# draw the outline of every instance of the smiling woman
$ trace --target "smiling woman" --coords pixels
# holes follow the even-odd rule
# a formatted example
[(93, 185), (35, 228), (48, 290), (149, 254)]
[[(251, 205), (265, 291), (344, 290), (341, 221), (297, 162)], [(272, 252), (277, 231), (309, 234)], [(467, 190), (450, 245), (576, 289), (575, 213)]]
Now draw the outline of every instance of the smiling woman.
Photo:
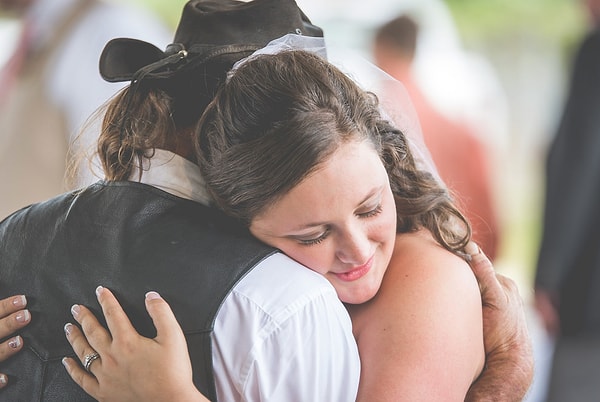
[(248, 225), (253, 235), (327, 278), (350, 312), (361, 358), (361, 378), (358, 400), (428, 400), (463, 401), (470, 386), (482, 370), (484, 357), (480, 296), (476, 280), (462, 256), (470, 235), (469, 224), (453, 204), (447, 191), (431, 172), (418, 168), (405, 135), (382, 117), (376, 96), (362, 90), (346, 75), (319, 56), (303, 51), (284, 51), (279, 53), (253, 56), (238, 67), (207, 109), (199, 126), (197, 138), (198, 158), (210, 193), (220, 208)]
[[(280, 249), (326, 278), (346, 305), (360, 353), (361, 367), (358, 401), (450, 401), (481, 400), (480, 395), (499, 395), (497, 386), (486, 387), (479, 376), (484, 366), (482, 308), (478, 284), (463, 257), (470, 228), (432, 172), (417, 167), (405, 134), (383, 119), (375, 96), (360, 89), (351, 79), (324, 59), (306, 51), (284, 51), (279, 53), (253, 56), (235, 69), (204, 113), (195, 135), (197, 156), (209, 190), (216, 205), (246, 225), (257, 238)], [(154, 376), (144, 376), (138, 381), (123, 383), (136, 366), (151, 371), (176, 373), (174, 391), (193, 391), (186, 379), (191, 371), (185, 355), (173, 316), (167, 316), (165, 303), (156, 294), (146, 305), (156, 324), (158, 336), (153, 340), (139, 337), (130, 327), (110, 292), (98, 292), (104, 310), (114, 312), (108, 318), (111, 335), (104, 330), (84, 307), (74, 316), (89, 336), (89, 341), (73, 325), (66, 335), (81, 360), (93, 349), (109, 361), (92, 366), (93, 377), (66, 360), (70, 375), (92, 395), (109, 394), (119, 385), (120, 395), (135, 393), (156, 399), (144, 385)], [(501, 400), (517, 400), (524, 394), (517, 380), (509, 386), (513, 391), (502, 394)], [(504, 360), (511, 374), (531, 372), (510, 357)], [(488, 370), (495, 383), (507, 384), (502, 371)], [(281, 292), (280, 279), (264, 279), (273, 292)], [(519, 355), (530, 356), (522, 349), (518, 340), (514, 345)], [(495, 320), (488, 317), (485, 328), (493, 330)], [(497, 291), (498, 301), (507, 300), (507, 295)], [(168, 392), (168, 383), (159, 392)], [(510, 349), (499, 345), (505, 354)], [(492, 340), (491, 351), (498, 347)]]
[(264, 242), (282, 250), (289, 256), (326, 277), (335, 287), (339, 297), (343, 302), (355, 304), (370, 300), (379, 288), (392, 253), (396, 229), (396, 212), (387, 174), (373, 146), (367, 141), (351, 141), (342, 145), (312, 174), (270, 206), (266, 211), (252, 220), (250, 227), (251, 233)]

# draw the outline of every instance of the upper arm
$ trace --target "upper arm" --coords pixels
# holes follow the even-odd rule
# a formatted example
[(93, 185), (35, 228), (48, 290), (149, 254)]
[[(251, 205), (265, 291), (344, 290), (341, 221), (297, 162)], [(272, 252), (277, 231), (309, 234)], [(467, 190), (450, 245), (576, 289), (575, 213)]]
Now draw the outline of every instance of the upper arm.
[(298, 264), (282, 254), (277, 253), (262, 261), (257, 268), (248, 273), (225, 300), (216, 320), (213, 338), (213, 359), (219, 400), (271, 401), (355, 401), (360, 373), (360, 362), (349, 316), (330, 283), (323, 277)]
[(360, 328), (357, 334), (362, 366), (359, 400), (380, 401), (386, 400), (401, 401), (463, 400), (469, 387), (481, 370), (484, 358), (481, 303), (478, 285), (467, 264), (429, 240), (409, 238), (399, 240), (391, 262), (378, 295), (370, 304), (363, 307), (360, 313)]
[(276, 328), (259, 344), (252, 350), (248, 376), (243, 394), (258, 397), (255, 401), (355, 401), (360, 373), (360, 361), (348, 314), (333, 291), (330, 295), (314, 299)]

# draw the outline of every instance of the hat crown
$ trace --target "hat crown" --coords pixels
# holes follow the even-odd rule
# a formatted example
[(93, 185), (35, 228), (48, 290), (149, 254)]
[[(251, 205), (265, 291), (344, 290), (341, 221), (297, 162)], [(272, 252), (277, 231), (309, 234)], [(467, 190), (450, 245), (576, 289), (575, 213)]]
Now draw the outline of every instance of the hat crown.
[(187, 48), (197, 45), (208, 46), (213, 45), (250, 44), (265, 45), (270, 41), (289, 33), (304, 34), (310, 36), (323, 36), (322, 30), (311, 23), (298, 7), (294, 0), (256, 0), (249, 2), (234, 0), (192, 0), (185, 5), (180, 22), (175, 34), (174, 42), (183, 44)]
[[(322, 37), (324, 32), (312, 23), (299, 8), (294, 0), (255, 0), (247, 2), (238, 0), (190, 0), (185, 5), (172, 43), (181, 44), (190, 56), (202, 59), (201, 63), (181, 64), (181, 68), (169, 65), (168, 71), (157, 75), (147, 75), (147, 79), (170, 79), (187, 68), (195, 68), (211, 61), (214, 54), (230, 59), (230, 64), (246, 56), (249, 49), (257, 49), (264, 46), (271, 41), (290, 33)], [(110, 41), (105, 47), (100, 58), (100, 74), (106, 80), (112, 82), (132, 80), (136, 73), (143, 68), (152, 68), (155, 62), (162, 67), (169, 64), (166, 58), (172, 54), (164, 51), (151, 44), (140, 40), (125, 38), (118, 38)], [(216, 52), (218, 47), (228, 47)]]

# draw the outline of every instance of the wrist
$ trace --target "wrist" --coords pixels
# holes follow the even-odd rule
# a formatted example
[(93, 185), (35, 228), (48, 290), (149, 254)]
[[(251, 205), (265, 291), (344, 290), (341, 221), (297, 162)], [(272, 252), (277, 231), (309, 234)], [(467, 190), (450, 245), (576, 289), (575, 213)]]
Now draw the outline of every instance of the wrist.
[(471, 386), (465, 398), (465, 402), (518, 402), (523, 400), (529, 389), (533, 380), (533, 375), (534, 369), (532, 349), (530, 343), (514, 345), (501, 351), (497, 350), (489, 354), (486, 358), (486, 365), (481, 375)]

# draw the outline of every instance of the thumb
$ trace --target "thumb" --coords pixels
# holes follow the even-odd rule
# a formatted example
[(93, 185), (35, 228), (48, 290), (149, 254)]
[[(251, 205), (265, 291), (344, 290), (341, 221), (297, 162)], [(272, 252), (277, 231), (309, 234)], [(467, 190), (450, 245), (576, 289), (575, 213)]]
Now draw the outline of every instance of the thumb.
[(157, 331), (157, 335), (155, 339), (158, 343), (174, 343), (178, 340), (184, 340), (183, 332), (172, 311), (168, 303), (155, 291), (146, 292), (145, 300), (146, 308), (152, 320)]
[(478, 282), (484, 305), (498, 305), (504, 296), (502, 285), (499, 280), (492, 264), (486, 255), (472, 242), (470, 242), (467, 251), (471, 257), (469, 264)]

